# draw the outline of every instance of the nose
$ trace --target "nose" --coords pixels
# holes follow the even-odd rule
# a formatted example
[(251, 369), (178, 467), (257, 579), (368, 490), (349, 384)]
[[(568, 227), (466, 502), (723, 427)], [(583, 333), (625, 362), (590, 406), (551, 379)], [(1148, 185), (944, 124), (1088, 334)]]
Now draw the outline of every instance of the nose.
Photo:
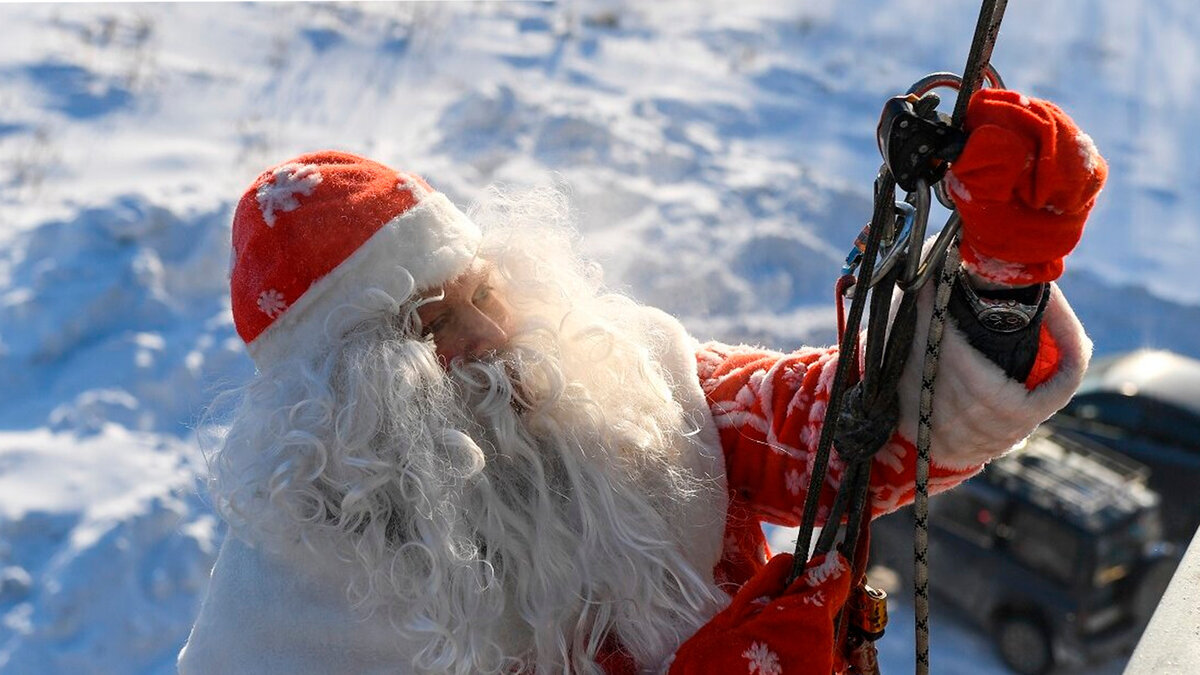
[(507, 311), (497, 316), (492, 316), (482, 311), (475, 310), (472, 316), (473, 320), (470, 327), (468, 337), (465, 343), (463, 352), (466, 357), (472, 359), (480, 358), (503, 349), (508, 344), (510, 328)]

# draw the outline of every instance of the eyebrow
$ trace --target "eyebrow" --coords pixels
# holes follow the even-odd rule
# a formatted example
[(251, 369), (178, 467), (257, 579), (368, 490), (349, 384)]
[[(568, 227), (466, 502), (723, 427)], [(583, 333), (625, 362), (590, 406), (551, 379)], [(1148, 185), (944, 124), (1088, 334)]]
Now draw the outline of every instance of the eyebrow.
[(494, 265), (487, 261), (478, 258), (478, 263), (474, 263), (465, 270), (465, 273), (470, 274), (472, 279), (481, 277), (485, 279), (490, 278), (494, 269)]
[(444, 299), (445, 297), (445, 291), (444, 287), (439, 287), (436, 289), (431, 289), (424, 294), (419, 296), (415, 299), (417, 310), (424, 306)]

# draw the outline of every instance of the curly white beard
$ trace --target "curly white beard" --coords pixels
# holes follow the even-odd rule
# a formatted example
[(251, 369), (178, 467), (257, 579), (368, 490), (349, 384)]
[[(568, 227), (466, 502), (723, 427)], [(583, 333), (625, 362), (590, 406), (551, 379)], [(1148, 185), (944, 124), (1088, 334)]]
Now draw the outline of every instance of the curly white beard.
[(654, 336), (639, 328), (641, 308), (625, 298), (598, 293), (596, 282), (581, 271), (561, 227), (562, 201), (555, 193), (540, 192), (516, 202), (503, 199), (495, 216), (510, 226), (488, 230), (490, 246), (480, 253), (497, 264), (500, 285), (520, 322), (508, 351), (494, 359), (439, 367), (430, 344), (416, 337), (415, 298), (389, 298), (376, 291), (365, 291), (336, 349), (316, 363), (287, 362), (262, 373), (241, 392), (239, 407), (215, 457), (213, 486), (223, 515), (247, 537), (263, 542), (303, 540), (314, 556), (340, 560), (347, 571), (348, 598), (365, 612), (383, 612), (414, 653), (412, 668), (419, 672), (601, 672), (593, 657), (610, 634), (642, 665), (657, 665), (712, 615), (725, 597), (712, 583), (711, 570), (695, 569), (673, 523), (717, 487), (680, 464), (686, 436), (696, 430), (672, 397), (670, 384), (653, 357)]

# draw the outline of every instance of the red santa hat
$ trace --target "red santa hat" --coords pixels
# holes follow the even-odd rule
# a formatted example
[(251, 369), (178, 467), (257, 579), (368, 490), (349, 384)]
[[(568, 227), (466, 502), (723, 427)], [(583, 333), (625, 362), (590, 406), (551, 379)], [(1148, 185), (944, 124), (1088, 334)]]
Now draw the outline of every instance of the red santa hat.
[(232, 230), (231, 298), (235, 327), (259, 366), (321, 343), (331, 314), (369, 288), (378, 288), (400, 299), (415, 290), (437, 287), (456, 277), (476, 255), (481, 232), (458, 208), (421, 178), (346, 152), (322, 151), (297, 157), (262, 173), (241, 198), (235, 213)]

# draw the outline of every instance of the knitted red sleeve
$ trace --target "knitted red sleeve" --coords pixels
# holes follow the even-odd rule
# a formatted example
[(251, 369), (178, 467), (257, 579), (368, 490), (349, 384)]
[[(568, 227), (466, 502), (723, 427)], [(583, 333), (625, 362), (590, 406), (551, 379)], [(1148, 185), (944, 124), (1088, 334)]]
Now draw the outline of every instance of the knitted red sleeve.
[[(758, 348), (707, 343), (697, 351), (700, 379), (721, 438), (730, 493), (736, 505), (748, 508), (753, 516), (782, 526), (798, 526), (838, 358), (837, 349), (803, 349), (787, 355)], [(897, 432), (875, 457), (870, 489), (872, 517), (888, 513), (912, 500), (915, 475), (915, 445)], [(846, 466), (835, 452), (830, 457), (827, 474), (819, 499), (818, 526), (825, 520)], [(933, 464), (930, 471), (931, 492), (941, 492), (977, 473), (981, 464), (954, 470)]]
[[(717, 581), (734, 589), (761, 569), (770, 555), (759, 521), (790, 527), (799, 526), (825, 410), (837, 362), (837, 349), (804, 349), (787, 355), (758, 348), (707, 343), (697, 350), (700, 380), (721, 438), (730, 495), (722, 559), (715, 570)], [(875, 457), (870, 488), (872, 518), (883, 515), (913, 501), (915, 491), (916, 451), (913, 441), (896, 432)], [(1061, 350), (1044, 324), (1035, 364), (1024, 385), (1032, 391), (1059, 371)], [(930, 468), (930, 490), (933, 494), (950, 488), (980, 471), (981, 463), (956, 469), (933, 462)], [(839, 456), (833, 451), (818, 504), (817, 526), (825, 522), (845, 467)]]

